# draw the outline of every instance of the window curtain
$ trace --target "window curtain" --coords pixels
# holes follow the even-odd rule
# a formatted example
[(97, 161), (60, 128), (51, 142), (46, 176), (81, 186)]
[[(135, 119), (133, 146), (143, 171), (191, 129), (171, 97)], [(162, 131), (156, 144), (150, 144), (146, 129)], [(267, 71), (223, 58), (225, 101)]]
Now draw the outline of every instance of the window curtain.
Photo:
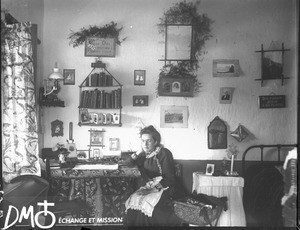
[(2, 72), (2, 79), (3, 83), (2, 92), (3, 97), (2, 102), (2, 159), (3, 181), (8, 182), (17, 176), (27, 174), (40, 175), (41, 171), (39, 163), (38, 148), (38, 130), (36, 109), (34, 76), (33, 55), (31, 37), (31, 22), (7, 25), (8, 33), (2, 47), (4, 50), (4, 61), (5, 67)]

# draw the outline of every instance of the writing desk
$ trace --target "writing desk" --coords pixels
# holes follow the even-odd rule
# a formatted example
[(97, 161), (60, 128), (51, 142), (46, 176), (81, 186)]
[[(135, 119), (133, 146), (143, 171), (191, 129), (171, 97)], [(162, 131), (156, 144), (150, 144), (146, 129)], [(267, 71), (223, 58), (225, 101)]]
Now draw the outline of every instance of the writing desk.
[(228, 200), (228, 211), (223, 211), (218, 222), (218, 226), (246, 226), (246, 221), (244, 209), (243, 204), (243, 195), (244, 179), (241, 177), (217, 176), (219, 177), (204, 175), (203, 173), (195, 172), (193, 174), (193, 184), (192, 191), (196, 191), (196, 193), (201, 193), (213, 196), (220, 197), (227, 196)]

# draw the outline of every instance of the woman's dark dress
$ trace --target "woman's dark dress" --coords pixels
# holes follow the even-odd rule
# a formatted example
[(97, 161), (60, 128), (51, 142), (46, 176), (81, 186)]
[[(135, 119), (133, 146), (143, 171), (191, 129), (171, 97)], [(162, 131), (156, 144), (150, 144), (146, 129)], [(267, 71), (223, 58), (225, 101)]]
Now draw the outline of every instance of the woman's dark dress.
[[(162, 148), (160, 152), (157, 155), (147, 159), (145, 153), (141, 153), (136, 160), (132, 160), (139, 168), (141, 172), (142, 176), (139, 182), (138, 187), (144, 186), (149, 180), (155, 177), (162, 176), (163, 178), (160, 182), (163, 188), (169, 187), (169, 189), (165, 190), (162, 195), (159, 201), (155, 207), (153, 211), (152, 217), (148, 217), (138, 210), (128, 209), (127, 212), (127, 226), (169, 226), (180, 225), (180, 221), (175, 215), (173, 209), (171, 198), (174, 194), (175, 180), (175, 175), (174, 162), (172, 154), (168, 149)], [(157, 161), (159, 162), (161, 169), (161, 174), (160, 169)]]

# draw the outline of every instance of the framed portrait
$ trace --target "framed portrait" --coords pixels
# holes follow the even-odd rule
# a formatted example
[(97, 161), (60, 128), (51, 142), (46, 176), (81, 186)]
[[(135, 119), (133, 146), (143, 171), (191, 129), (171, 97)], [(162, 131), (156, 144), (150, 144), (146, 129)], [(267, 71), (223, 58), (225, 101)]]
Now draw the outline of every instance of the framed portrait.
[(164, 77), (166, 78), (161, 78), (159, 79), (158, 92), (159, 96), (168, 96), (187, 97), (193, 97), (194, 91), (194, 83), (192, 78), (172, 78)]
[(120, 147), (120, 139), (118, 138), (109, 138), (109, 150), (112, 151), (118, 151)]
[(206, 173), (204, 174), (209, 175), (213, 175), (214, 171), (214, 169), (215, 165), (213, 164), (207, 164), (206, 167)]
[(52, 137), (57, 136), (62, 136), (64, 135), (63, 130), (63, 122), (59, 120), (53, 120), (55, 121), (51, 122), (51, 135)]
[(90, 144), (93, 145), (101, 145), (102, 147), (103, 143), (103, 137), (102, 133), (104, 132), (97, 130), (90, 130)]
[(227, 147), (227, 127), (224, 121), (222, 120), (217, 116), (210, 122), (210, 123), (207, 129), (208, 137), (208, 149), (226, 149)]
[(187, 128), (188, 126), (188, 106), (161, 106), (160, 117), (160, 127), (163, 128)]
[(214, 59), (213, 62), (213, 77), (238, 77), (239, 75), (240, 69), (239, 64), (239, 60), (235, 59)]
[(75, 69), (64, 69), (63, 71), (64, 85), (75, 85)]
[(115, 57), (116, 46), (116, 42), (114, 38), (108, 38), (92, 37), (88, 37), (85, 42), (84, 56), (85, 55), (87, 57)]
[(146, 95), (141, 95), (137, 96), (133, 96), (133, 106), (148, 106), (148, 96)]
[(166, 59), (169, 60), (190, 60), (192, 49), (192, 26), (190, 25), (167, 25), (166, 48)]
[(90, 150), (90, 159), (97, 159), (101, 158), (101, 155), (100, 148), (94, 148)]
[(134, 70), (134, 85), (145, 85), (146, 77), (146, 71), (144, 70)]
[(234, 88), (232, 87), (221, 87), (220, 90), (219, 98), (219, 102), (222, 104), (231, 104), (233, 95)]

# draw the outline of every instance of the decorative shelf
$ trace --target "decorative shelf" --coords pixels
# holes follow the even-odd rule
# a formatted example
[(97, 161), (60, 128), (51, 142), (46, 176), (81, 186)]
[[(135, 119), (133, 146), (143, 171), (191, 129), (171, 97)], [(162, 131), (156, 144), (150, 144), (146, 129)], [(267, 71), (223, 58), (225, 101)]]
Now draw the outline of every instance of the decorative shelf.
[(65, 101), (46, 101), (40, 100), (39, 103), (40, 106), (51, 107), (65, 107), (64, 102)]

